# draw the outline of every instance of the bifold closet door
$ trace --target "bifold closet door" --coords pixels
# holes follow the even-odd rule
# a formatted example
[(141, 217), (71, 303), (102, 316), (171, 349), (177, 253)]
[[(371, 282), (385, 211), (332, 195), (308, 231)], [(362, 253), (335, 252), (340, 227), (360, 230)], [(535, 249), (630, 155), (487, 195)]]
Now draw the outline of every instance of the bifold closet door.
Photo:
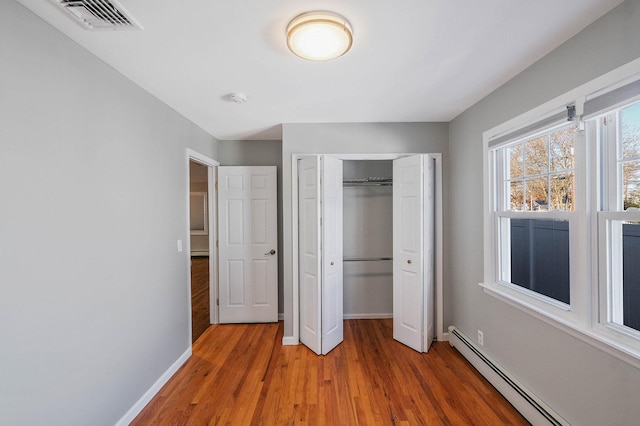
[(218, 174), (219, 282), (219, 314), (221, 323), (241, 323), (278, 322), (277, 306), (278, 302), (277, 281), (277, 224), (276, 167), (267, 166), (257, 167), (219, 166)]
[(342, 161), (333, 157), (323, 156), (321, 160), (322, 172), (321, 178), (322, 182), (321, 224), (322, 246), (322, 354), (326, 354), (343, 341), (344, 318), (343, 305), (343, 174)]
[(321, 270), (320, 199), (320, 159), (317, 155), (299, 160), (299, 168), (298, 172), (299, 180), (298, 220), (299, 228), (299, 288), (300, 342), (316, 353), (321, 353)]
[(298, 215), (299, 231), (299, 270), (300, 342), (318, 354), (326, 354), (343, 341), (343, 332), (342, 219), (342, 161), (330, 157), (312, 156), (300, 160), (298, 165), (299, 187)]
[(417, 155), (394, 160), (393, 168), (393, 338), (419, 352), (427, 352), (433, 337), (433, 259), (434, 236), (433, 223), (433, 212), (434, 168), (433, 159), (426, 155)]

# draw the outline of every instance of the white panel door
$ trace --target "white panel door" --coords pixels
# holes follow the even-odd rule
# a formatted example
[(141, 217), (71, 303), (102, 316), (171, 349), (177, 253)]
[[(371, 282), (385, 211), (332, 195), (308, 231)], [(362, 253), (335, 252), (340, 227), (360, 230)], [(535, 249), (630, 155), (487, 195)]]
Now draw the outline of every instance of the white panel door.
[(278, 322), (277, 306), (278, 301), (277, 288), (277, 187), (276, 166), (253, 167), (220, 166), (218, 171), (219, 269), (219, 307), (220, 323), (237, 323)]
[(299, 248), (299, 288), (300, 342), (318, 354), (322, 353), (321, 293), (322, 273), (321, 259), (320, 210), (321, 191), (320, 172), (320, 157), (314, 156), (299, 160), (298, 168), (299, 192), (298, 206)]
[(322, 170), (321, 176), (322, 186), (321, 215), (322, 255), (322, 305), (321, 309), (322, 315), (322, 354), (326, 354), (343, 341), (343, 224), (343, 182), (342, 161), (331, 157), (323, 156), (321, 160)]
[(394, 160), (393, 169), (393, 327), (393, 338), (421, 353), (424, 348), (423, 339), (424, 255), (424, 226), (423, 219), (424, 215), (423, 202), (424, 185), (423, 170), (423, 156), (419, 155)]

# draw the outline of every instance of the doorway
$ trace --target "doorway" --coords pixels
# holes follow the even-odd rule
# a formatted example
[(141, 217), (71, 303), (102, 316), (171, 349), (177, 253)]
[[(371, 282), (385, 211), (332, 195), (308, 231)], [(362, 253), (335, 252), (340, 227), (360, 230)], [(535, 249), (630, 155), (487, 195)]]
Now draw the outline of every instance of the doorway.
[(192, 343), (196, 341), (211, 324), (210, 287), (209, 252), (209, 233), (208, 218), (210, 214), (208, 207), (208, 200), (211, 195), (208, 191), (208, 166), (189, 160), (189, 187), (190, 200), (189, 207), (190, 229), (191, 301)]
[(189, 250), (188, 262), (189, 268), (189, 311), (191, 319), (191, 331), (192, 343), (196, 341), (210, 325), (217, 322), (217, 252), (215, 244), (217, 230), (215, 225), (217, 213), (216, 207), (215, 192), (216, 169), (219, 164), (213, 160), (194, 151), (187, 150), (187, 169), (188, 173), (187, 186), (188, 197), (187, 202), (188, 233), (187, 246)]
[(393, 318), (393, 312), (393, 213), (392, 208), (393, 184), (392, 179), (393, 173), (392, 160), (344, 160), (343, 165), (343, 226), (345, 230), (343, 239), (344, 253), (343, 275), (344, 279), (344, 319), (354, 319)]
[(222, 166), (216, 161), (187, 148), (187, 239), (189, 272), (188, 276), (190, 331), (193, 343), (211, 324), (241, 322), (274, 322), (278, 321), (277, 256), (277, 175), (275, 166), (250, 167), (232, 166)]

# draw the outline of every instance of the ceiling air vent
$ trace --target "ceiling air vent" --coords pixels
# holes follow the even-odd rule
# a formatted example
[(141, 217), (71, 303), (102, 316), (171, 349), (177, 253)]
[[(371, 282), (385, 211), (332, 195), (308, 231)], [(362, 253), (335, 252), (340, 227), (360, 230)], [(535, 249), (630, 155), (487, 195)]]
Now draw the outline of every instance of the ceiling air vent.
[(53, 0), (85, 28), (91, 30), (129, 30), (142, 29), (142, 27), (122, 6), (118, 1), (114, 0)]

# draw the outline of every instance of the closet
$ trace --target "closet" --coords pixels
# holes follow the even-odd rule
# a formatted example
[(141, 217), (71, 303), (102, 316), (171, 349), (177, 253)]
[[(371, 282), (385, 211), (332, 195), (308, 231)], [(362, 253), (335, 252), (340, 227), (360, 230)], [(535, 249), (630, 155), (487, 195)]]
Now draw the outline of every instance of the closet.
[(344, 160), (343, 165), (343, 286), (343, 296), (344, 318), (390, 318), (393, 314), (393, 206), (392, 202), (393, 188), (393, 164), (391, 160)]
[(327, 155), (312, 155), (298, 160), (298, 211), (299, 305), (300, 341), (318, 354), (326, 354), (343, 340), (343, 318), (366, 318), (393, 317), (393, 338), (420, 352), (427, 352), (434, 335), (434, 269), (435, 159), (427, 154), (409, 155), (390, 161), (346, 161)]

